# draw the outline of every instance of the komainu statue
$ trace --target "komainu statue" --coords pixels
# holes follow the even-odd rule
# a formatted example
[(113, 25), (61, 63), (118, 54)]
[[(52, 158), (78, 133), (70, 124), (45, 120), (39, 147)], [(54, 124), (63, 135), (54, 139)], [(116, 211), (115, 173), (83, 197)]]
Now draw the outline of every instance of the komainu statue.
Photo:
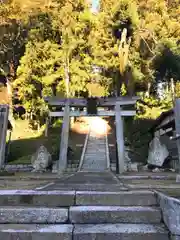
[(35, 154), (32, 156), (31, 161), (33, 168), (33, 172), (45, 172), (47, 169), (52, 163), (52, 159), (50, 154), (46, 148), (42, 145), (41, 145)]

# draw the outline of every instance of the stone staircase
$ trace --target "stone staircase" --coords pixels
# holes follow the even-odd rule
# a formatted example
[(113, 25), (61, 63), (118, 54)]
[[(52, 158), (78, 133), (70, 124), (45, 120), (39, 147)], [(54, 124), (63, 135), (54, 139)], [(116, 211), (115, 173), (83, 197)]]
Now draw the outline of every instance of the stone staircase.
[(73, 191), (67, 190), (62, 191), (56, 190), (53, 191), (11, 190), (0, 191), (0, 239), (7, 240), (47, 240), (51, 239), (58, 240), (107, 240), (111, 239), (116, 240), (169, 240), (168, 233), (162, 222), (161, 212), (157, 204), (156, 198), (154, 193), (150, 191), (117, 191), (113, 192), (95, 191)]
[(93, 172), (100, 171), (104, 171), (108, 169), (108, 155), (106, 147), (106, 136), (97, 136), (94, 132), (90, 130), (89, 136), (86, 148), (85, 154), (83, 159), (83, 163), (81, 169), (81, 171), (89, 171)]

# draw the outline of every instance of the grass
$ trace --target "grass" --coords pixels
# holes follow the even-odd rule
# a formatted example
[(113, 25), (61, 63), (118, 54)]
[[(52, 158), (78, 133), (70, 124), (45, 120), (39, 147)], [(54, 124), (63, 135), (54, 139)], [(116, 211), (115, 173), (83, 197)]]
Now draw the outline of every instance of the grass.
[(50, 129), (49, 130), (49, 136), (45, 137), (44, 131), (45, 129), (44, 125), (38, 133), (38, 131), (34, 131), (28, 127), (28, 121), (24, 120), (16, 120), (15, 125), (15, 127), (12, 133), (11, 141), (10, 146), (8, 157), (8, 163), (11, 164), (27, 164), (31, 163), (31, 157), (36, 151), (39, 147), (39, 146), (43, 144), (48, 150), (52, 155), (54, 159), (55, 158), (58, 152), (59, 147), (60, 135), (61, 123), (57, 124)]
[[(42, 127), (39, 132), (33, 130), (29, 128), (27, 120), (16, 120), (14, 129), (12, 133), (11, 141), (9, 149), (8, 160), (8, 164), (31, 164), (31, 157), (37, 150), (43, 144), (48, 150), (52, 156), (52, 160), (57, 160), (59, 156), (59, 151), (61, 135), (61, 129), (62, 121), (56, 121), (54, 125), (48, 129), (48, 137), (45, 137), (44, 130), (45, 130), (45, 126)], [(80, 144), (84, 144), (86, 134), (79, 134), (76, 132), (70, 131), (69, 138), (69, 146), (73, 149), (74, 153), (70, 160), (79, 160), (81, 156), (82, 148), (77, 146)]]

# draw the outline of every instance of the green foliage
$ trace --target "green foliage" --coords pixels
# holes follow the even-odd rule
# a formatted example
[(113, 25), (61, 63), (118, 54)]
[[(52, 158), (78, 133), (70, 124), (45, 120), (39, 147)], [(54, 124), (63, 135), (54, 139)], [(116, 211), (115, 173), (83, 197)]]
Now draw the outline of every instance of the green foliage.
[(171, 92), (167, 91), (169, 92), (166, 92), (163, 98), (161, 99), (153, 96), (147, 97), (144, 95), (140, 95), (142, 101), (138, 102), (137, 105), (137, 111), (138, 113), (136, 117), (138, 120), (138, 118), (149, 119), (155, 119), (159, 117), (162, 112), (170, 110), (173, 106), (173, 100)]
[(62, 92), (70, 96), (74, 96), (76, 92), (86, 91), (86, 83), (90, 80), (91, 60), (89, 54), (88, 33), (90, 25), (89, 13), (85, 5), (80, 1), (75, 4), (67, 1), (63, 5), (60, 1), (53, 10), (32, 17), (33, 27), (29, 32), (28, 37), (28, 41), (25, 53), (20, 62), (17, 72), (17, 78), (14, 83), (14, 87), (17, 87), (19, 92), (19, 96), (27, 110), (38, 116), (42, 115), (42, 111), (46, 110), (43, 97), (47, 95), (52, 96), (58, 92)]
[[(10, 73), (14, 81), (13, 86), (18, 88), (19, 96), (26, 109), (36, 115), (39, 120), (46, 112), (46, 106), (42, 98), (47, 95), (64, 95), (72, 97), (83, 91), (87, 91), (89, 84), (96, 82), (104, 88), (102, 94), (107, 95), (111, 92), (121, 90), (121, 95), (128, 95), (130, 89), (132, 94), (140, 93), (151, 96), (143, 97), (144, 102), (141, 113), (148, 117), (155, 117), (162, 111), (172, 106), (171, 91), (167, 91), (167, 97), (160, 100), (155, 98), (158, 82), (166, 82), (168, 87), (171, 77), (178, 83), (180, 79), (180, 50), (179, 46), (180, 26), (180, 6), (178, 0), (170, 1), (158, 0), (122, 0), (118, 1), (112, 0), (101, 0), (99, 13), (92, 14), (87, 3), (83, 0), (72, 1), (68, 0), (41, 0), (31, 1), (13, 0), (0, 5), (0, 66), (6, 73)], [(131, 39), (123, 78), (120, 72), (120, 65), (123, 61), (119, 49), (123, 29), (127, 29), (127, 40)], [(100, 70), (94, 73), (94, 66)], [(177, 83), (177, 88), (176, 95), (179, 96)], [(151, 100), (154, 105), (149, 106)]]
[(46, 94), (51, 95), (53, 94), (53, 83), (57, 83), (57, 85), (61, 85), (61, 79), (63, 72), (62, 68), (60, 64), (61, 60), (61, 51), (59, 45), (51, 42), (48, 39), (47, 41), (34, 43), (29, 42), (26, 46), (25, 54), (20, 61), (20, 65), (17, 71), (17, 78), (14, 82), (14, 87), (18, 89), (19, 98), (23, 103), (28, 112), (31, 112), (36, 115), (43, 115), (46, 109), (45, 104), (43, 98)]

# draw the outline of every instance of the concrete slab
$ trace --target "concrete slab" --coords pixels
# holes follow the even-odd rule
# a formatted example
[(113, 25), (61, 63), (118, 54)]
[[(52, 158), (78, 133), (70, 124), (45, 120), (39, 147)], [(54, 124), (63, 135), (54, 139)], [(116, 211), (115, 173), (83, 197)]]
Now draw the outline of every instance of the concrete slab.
[(8, 223), (9, 224), (21, 224), (19, 223), (26, 224), (30, 224), (34, 223), (39, 224), (45, 224), (66, 223), (68, 219), (68, 209), (62, 208), (45, 208), (23, 207), (19, 207), (15, 206), (17, 207), (0, 207), (0, 224), (4, 224)]
[(75, 225), (73, 240), (107, 240), (111, 239), (116, 240), (124, 239), (129, 240), (169, 240), (168, 233), (166, 229), (161, 225), (139, 224), (105, 224), (89, 225), (85, 225), (81, 224), (83, 225)]
[(80, 191), (76, 192), (76, 205), (100, 206), (104, 205), (105, 206), (133, 206), (150, 206), (157, 205), (157, 203), (154, 192), (149, 191), (129, 191), (123, 192), (125, 191), (119, 192), (105, 192), (95, 191), (97, 192), (91, 191), (83, 191), (79, 192)]
[(56, 240), (72, 240), (72, 236), (73, 226), (64, 224), (62, 225), (48, 225), (18, 224), (1, 224), (0, 227), (0, 239), (5, 240), (19, 240), (17, 239), (26, 240), (47, 240), (51, 239)]
[(100, 223), (160, 223), (161, 221), (161, 213), (159, 209), (158, 208), (146, 207), (127, 207), (105, 206), (76, 206), (74, 207), (70, 207), (69, 216), (70, 221), (73, 223), (99, 224)]

